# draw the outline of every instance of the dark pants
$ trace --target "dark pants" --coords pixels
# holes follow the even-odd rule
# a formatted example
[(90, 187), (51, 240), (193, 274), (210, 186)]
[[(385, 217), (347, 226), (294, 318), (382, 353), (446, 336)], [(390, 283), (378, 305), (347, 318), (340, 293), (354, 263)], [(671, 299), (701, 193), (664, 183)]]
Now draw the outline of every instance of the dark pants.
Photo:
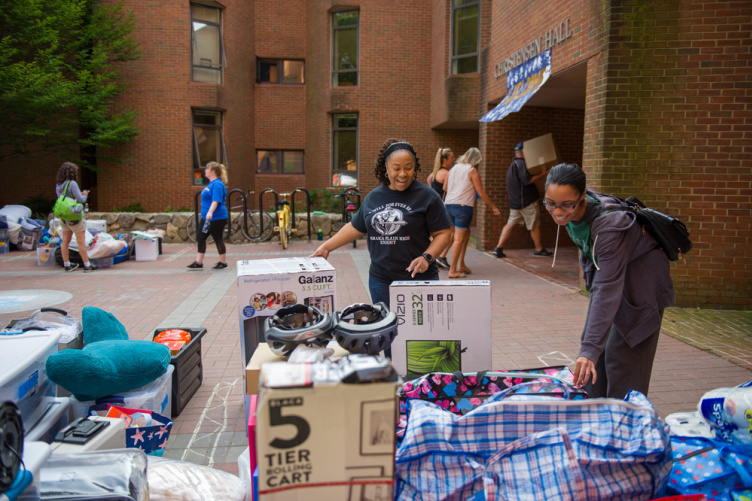
[[(226, 219), (216, 220), (212, 219), (209, 223), (209, 230), (207, 235), (203, 231), (199, 231), (196, 237), (198, 249), (199, 253), (204, 254), (206, 251), (206, 240), (209, 234), (213, 238), (216, 244), (219, 256), (226, 254), (226, 247), (223, 238), (224, 227), (228, 220)], [(199, 229), (203, 228), (205, 221), (201, 219)]]
[[(648, 393), (653, 364), (660, 332), (660, 328), (641, 343), (632, 348), (626, 342), (615, 326), (612, 325), (604, 351), (595, 365), (597, 376), (596, 384), (589, 383), (584, 387), (590, 398), (606, 397), (610, 398), (623, 399), (629, 390), (633, 389), (647, 395)], [(660, 310), (661, 319), (664, 311)]]

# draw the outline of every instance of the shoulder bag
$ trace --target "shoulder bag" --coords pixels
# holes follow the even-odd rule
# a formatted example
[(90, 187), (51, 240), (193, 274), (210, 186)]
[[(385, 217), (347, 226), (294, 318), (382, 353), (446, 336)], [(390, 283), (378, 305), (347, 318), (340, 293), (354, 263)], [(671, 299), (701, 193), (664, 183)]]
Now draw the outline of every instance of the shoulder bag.
[(67, 197), (68, 186), (70, 181), (66, 181), (64, 192), (57, 200), (53, 208), (54, 215), (64, 221), (78, 221), (82, 219), (84, 210), (84, 206), (73, 198)]
[(636, 197), (630, 196), (625, 200), (620, 200), (628, 206), (615, 209), (604, 210), (602, 214), (617, 211), (628, 211), (636, 214), (637, 222), (643, 227), (643, 233), (648, 233), (653, 236), (670, 261), (685, 261), (686, 254), (692, 247), (692, 242), (689, 238), (690, 235), (685, 224), (676, 218), (647, 207)]

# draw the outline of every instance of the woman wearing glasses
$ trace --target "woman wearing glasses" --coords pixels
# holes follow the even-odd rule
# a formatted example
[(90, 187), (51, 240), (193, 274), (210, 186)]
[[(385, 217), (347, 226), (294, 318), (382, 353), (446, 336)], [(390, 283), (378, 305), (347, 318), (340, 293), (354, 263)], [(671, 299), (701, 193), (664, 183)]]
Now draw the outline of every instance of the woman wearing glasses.
[(644, 233), (633, 213), (617, 210), (625, 204), (618, 199), (586, 188), (586, 174), (577, 164), (563, 163), (552, 168), (546, 182), (544, 205), (559, 227), (564, 226), (570, 237), (580, 250), (580, 261), (590, 299), (588, 311), (574, 370), (575, 385), (584, 386), (590, 397), (623, 398), (631, 388), (647, 395), (664, 309), (675, 302), (668, 258), (651, 235)]

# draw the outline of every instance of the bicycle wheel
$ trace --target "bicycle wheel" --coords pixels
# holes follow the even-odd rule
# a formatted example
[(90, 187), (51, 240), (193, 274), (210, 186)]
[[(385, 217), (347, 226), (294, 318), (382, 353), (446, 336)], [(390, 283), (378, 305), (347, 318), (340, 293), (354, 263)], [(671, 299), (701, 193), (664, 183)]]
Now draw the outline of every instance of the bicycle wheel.
[[(270, 240), (273, 234), (273, 220), (270, 214), (266, 212), (259, 213), (258, 211), (253, 212), (249, 210), (247, 214), (248, 224), (248, 230), (246, 233), (245, 228), (239, 218), (239, 223), (243, 229), (243, 231), (247, 238), (254, 240), (266, 241)], [(263, 221), (263, 231), (259, 235), (261, 228), (260, 222)]]
[[(191, 241), (191, 242), (196, 243), (196, 228), (195, 215), (190, 215), (186, 223), (186, 230), (188, 237)], [(212, 237), (208, 236), (206, 240), (206, 244), (210, 244), (214, 242)], [(224, 228), (227, 230), (227, 227)]]

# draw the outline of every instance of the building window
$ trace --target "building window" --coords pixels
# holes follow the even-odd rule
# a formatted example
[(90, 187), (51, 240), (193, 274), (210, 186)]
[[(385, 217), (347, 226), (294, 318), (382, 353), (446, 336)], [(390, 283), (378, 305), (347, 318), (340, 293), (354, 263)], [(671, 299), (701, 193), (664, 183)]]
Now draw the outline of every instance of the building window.
[(221, 84), (224, 59), (224, 51), (222, 39), (221, 10), (217, 8), (192, 4), (191, 12), (192, 81), (199, 82)]
[(198, 109), (192, 110), (193, 150), (193, 185), (201, 185), (205, 184), (205, 180), (203, 176), (206, 165), (212, 161), (217, 161), (222, 163), (228, 165), (225, 154), (224, 141), (222, 127), (222, 112), (218, 111)]
[(458, 74), (473, 73), (478, 71), (479, 39), (479, 16), (480, 0), (452, 0), (452, 41), (451, 74)]
[(257, 81), (263, 83), (286, 84), (305, 84), (305, 62), (300, 60), (259, 59), (257, 61)]
[(359, 11), (353, 11), (337, 12), (332, 14), (332, 86), (353, 86), (358, 85), (358, 53), (359, 31)]
[(332, 147), (332, 186), (351, 187), (357, 186), (358, 182), (358, 170), (357, 166), (358, 152), (358, 117), (357, 113), (350, 113), (346, 114), (337, 114), (333, 115), (332, 127), (332, 136), (333, 140)]
[(262, 174), (304, 174), (304, 152), (296, 150), (256, 150), (257, 160), (257, 168), (256, 172)]

